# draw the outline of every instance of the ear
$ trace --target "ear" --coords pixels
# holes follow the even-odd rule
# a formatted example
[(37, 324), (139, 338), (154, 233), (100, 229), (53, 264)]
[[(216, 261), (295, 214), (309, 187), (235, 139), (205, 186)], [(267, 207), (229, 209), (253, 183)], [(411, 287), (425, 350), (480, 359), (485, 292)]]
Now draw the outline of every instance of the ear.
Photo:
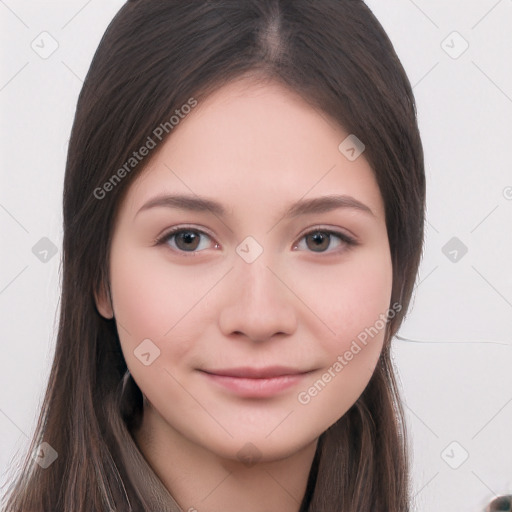
[(101, 316), (107, 319), (112, 319), (114, 316), (110, 291), (110, 287), (104, 283), (102, 283), (99, 288), (94, 292), (96, 307)]

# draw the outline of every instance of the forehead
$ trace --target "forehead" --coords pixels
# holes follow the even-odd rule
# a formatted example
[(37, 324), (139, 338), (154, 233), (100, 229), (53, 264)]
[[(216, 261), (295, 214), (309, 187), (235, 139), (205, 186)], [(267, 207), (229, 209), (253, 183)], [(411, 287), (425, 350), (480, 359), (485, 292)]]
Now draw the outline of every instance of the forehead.
[(220, 88), (198, 104), (179, 124), (157, 150), (156, 155), (132, 184), (128, 193), (131, 209), (138, 208), (153, 194), (165, 192), (184, 193), (215, 197), (228, 206), (237, 204), (255, 207), (256, 202), (261, 208), (274, 208), (302, 197), (339, 193), (351, 194), (366, 202), (376, 213), (382, 213), (382, 200), (373, 172), (363, 155), (351, 162), (339, 151), (339, 146), (350, 134), (324, 113), (313, 107), (296, 93), (277, 83), (240, 79)]

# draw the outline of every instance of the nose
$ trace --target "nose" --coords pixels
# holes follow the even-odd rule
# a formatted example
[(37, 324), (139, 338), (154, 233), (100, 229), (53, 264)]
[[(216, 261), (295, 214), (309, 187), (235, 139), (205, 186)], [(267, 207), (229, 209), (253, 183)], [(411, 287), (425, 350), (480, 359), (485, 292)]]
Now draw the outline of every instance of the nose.
[(296, 329), (297, 325), (296, 299), (292, 291), (288, 288), (289, 284), (283, 273), (275, 270), (269, 265), (264, 253), (255, 261), (249, 264), (240, 258), (235, 263), (235, 267), (229, 274), (228, 287), (224, 290), (226, 299), (219, 317), (219, 327), (223, 334), (227, 336), (236, 335), (260, 342), (271, 338), (277, 334), (291, 335)]

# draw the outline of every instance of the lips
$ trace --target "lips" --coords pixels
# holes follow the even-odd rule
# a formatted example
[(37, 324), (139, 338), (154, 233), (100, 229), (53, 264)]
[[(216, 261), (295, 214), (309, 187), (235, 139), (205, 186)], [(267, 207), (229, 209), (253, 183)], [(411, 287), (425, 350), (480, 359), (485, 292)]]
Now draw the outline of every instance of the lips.
[(286, 376), (289, 375), (297, 375), (310, 372), (307, 370), (299, 370), (294, 368), (279, 366), (272, 366), (263, 368), (243, 367), (224, 369), (201, 370), (207, 373), (220, 376), (254, 379), (266, 379)]
[(294, 368), (279, 366), (272, 366), (263, 368), (243, 367), (224, 369), (218, 369), (200, 370), (205, 377), (211, 382), (220, 387), (223, 391), (227, 391), (243, 398), (268, 398), (283, 392), (288, 389), (297, 386), (305, 376), (309, 374), (310, 370), (301, 370)]

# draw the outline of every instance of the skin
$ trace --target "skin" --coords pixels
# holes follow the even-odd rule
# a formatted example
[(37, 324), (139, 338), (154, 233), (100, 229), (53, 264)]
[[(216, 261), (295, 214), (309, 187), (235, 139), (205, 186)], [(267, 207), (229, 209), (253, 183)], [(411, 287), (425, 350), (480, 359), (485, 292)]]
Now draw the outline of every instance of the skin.
[[(142, 428), (134, 436), (143, 454), (184, 511), (235, 512), (243, 502), (245, 512), (298, 512), (319, 436), (352, 406), (369, 382), (382, 349), (386, 329), (381, 330), (306, 404), (297, 399), (325, 374), (364, 329), (372, 326), (390, 307), (392, 268), (382, 198), (372, 170), (363, 155), (351, 163), (337, 148), (349, 133), (282, 85), (240, 79), (216, 91), (182, 120), (130, 187), (116, 218), (110, 257), (112, 308), (104, 293), (96, 299), (99, 312), (107, 318), (115, 317), (126, 364), (146, 398)], [(202, 370), (248, 366), (259, 368), (282, 364), (306, 371), (293, 386), (267, 397), (242, 396), (212, 381)], [(160, 206), (139, 211), (148, 200), (162, 193), (197, 195), (216, 200), (226, 207), (226, 216)], [(295, 200), (346, 194), (366, 205), (374, 214), (351, 207), (287, 218), (283, 214)], [(189, 247), (175, 236), (158, 246), (154, 240), (177, 225), (206, 232)], [(352, 247), (334, 235), (316, 248), (311, 232), (328, 228), (353, 237), (360, 244)], [(161, 354), (146, 367), (133, 352), (147, 338), (159, 349)], [(250, 264), (235, 250), (250, 235), (264, 251)], [(250, 463), (241, 456), (252, 453), (254, 459)], [(241, 245), (252, 255), (255, 248)]]

